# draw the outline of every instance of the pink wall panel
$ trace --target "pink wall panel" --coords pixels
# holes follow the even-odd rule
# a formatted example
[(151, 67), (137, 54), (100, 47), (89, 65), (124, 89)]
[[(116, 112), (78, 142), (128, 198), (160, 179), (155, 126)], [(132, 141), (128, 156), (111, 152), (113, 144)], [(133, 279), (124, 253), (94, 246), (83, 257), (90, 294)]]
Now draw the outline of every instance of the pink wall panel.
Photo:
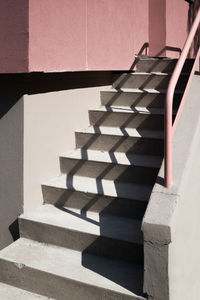
[(0, 73), (30, 72), (35, 71), (51, 72), (97, 70), (121, 70), (130, 69), (136, 56), (144, 44), (149, 42), (150, 46), (149, 54), (174, 57), (179, 55), (175, 48), (182, 48), (188, 32), (188, 23), (192, 23), (195, 13), (190, 10), (188, 3), (182, 0), (39, 0), (18, 0), (16, 6), (16, 1), (10, 0), (0, 0)]
[(149, 54), (152, 56), (156, 56), (160, 55), (161, 56), (165, 56), (166, 36), (166, 0), (149, 0), (149, 42), (150, 50)]
[(88, 0), (87, 3), (88, 7), (87, 22), (88, 39), (87, 46), (87, 61), (88, 69), (92, 70), (111, 69), (129, 69), (133, 63), (135, 55), (145, 42), (148, 42), (148, 1), (144, 0), (100, 0)]
[(29, 0), (29, 28), (30, 32), (29, 51), (29, 71), (67, 71), (125, 69), (129, 69), (134, 61), (134, 56), (148, 39), (148, 0), (96, 0), (41, 0), (39, 6), (37, 1), (33, 0)]
[(38, 1), (34, 0), (29, 0), (29, 28), (30, 32), (29, 49), (29, 71), (43, 71), (47, 72), (58, 71), (77, 71), (85, 69), (86, 53), (86, 0), (42, 0)]
[(18, 0), (16, 6), (16, 1), (10, 0), (1, 0), (0, 3), (0, 73), (11, 73), (28, 72), (28, 10), (28, 0)]
[(182, 49), (185, 41), (188, 34), (188, 30), (187, 26), (188, 22), (188, 14), (189, 6), (187, 2), (182, 0), (166, 0), (166, 46), (171, 47), (172, 47), (172, 50), (167, 51), (167, 56), (174, 57), (179, 57), (179, 53), (174, 50), (173, 47)]

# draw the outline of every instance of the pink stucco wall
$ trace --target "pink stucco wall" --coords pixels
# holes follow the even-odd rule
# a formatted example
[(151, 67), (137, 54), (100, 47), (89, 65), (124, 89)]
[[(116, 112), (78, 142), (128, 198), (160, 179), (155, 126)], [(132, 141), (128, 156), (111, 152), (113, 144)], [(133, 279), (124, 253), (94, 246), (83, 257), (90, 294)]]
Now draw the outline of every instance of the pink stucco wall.
[(85, 0), (40, 0), (39, 2), (34, 0), (29, 0), (29, 71), (43, 71), (47, 72), (68, 70), (72, 71), (85, 69), (86, 51), (86, 13)]
[(187, 2), (183, 0), (149, 0), (149, 35), (150, 51), (150, 55), (154, 56), (158, 56), (179, 57), (180, 53), (188, 34), (188, 16), (189, 6)]
[(29, 71), (47, 71), (45, 72), (76, 70), (76, 71), (89, 70), (129, 69), (134, 61), (134, 55), (138, 53), (144, 42), (148, 42), (148, 0), (96, 0), (41, 0), (39, 6), (37, 1), (33, 0), (29, 0), (29, 26), (30, 34), (29, 39)]
[(188, 22), (188, 12), (189, 6), (187, 2), (182, 0), (166, 0), (166, 45), (167, 47), (171, 47), (173, 48), (171, 50), (167, 50), (166, 55), (172, 57), (179, 57), (180, 52), (174, 51), (177, 50), (172, 47), (177, 48), (182, 49), (183, 46), (185, 41), (188, 34), (188, 30), (187, 26)]
[(149, 55), (154, 56), (162, 55), (164, 56), (165, 55), (166, 35), (166, 4), (165, 0), (149, 0)]
[(0, 0), (0, 73), (30, 72), (37, 71), (51, 72), (58, 71), (113, 70), (125, 70), (131, 68), (135, 56), (140, 50), (144, 44), (149, 42), (149, 54), (153, 56), (179, 56), (177, 50), (182, 48), (188, 32), (188, 14), (189, 6), (187, 2), (183, 0), (63, 0), (18, 0), (16, 6), (16, 1), (8, 0)]
[(10, 0), (1, 0), (0, 3), (0, 73), (10, 73), (28, 72), (28, 13), (27, 15), (28, 7), (28, 0), (17, 0), (17, 6), (16, 1)]
[(133, 63), (135, 56), (146, 41), (148, 43), (148, 1), (144, 0), (108, 0), (87, 0), (87, 39), (86, 68), (92, 70), (111, 69), (129, 69)]

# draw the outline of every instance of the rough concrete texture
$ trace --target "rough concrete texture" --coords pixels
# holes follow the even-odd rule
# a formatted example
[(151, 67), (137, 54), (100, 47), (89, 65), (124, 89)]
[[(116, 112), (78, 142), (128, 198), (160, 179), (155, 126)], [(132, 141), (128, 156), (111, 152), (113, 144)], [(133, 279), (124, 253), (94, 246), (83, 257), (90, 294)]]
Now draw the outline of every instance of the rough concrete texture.
[[(145, 247), (145, 276), (144, 289), (157, 300), (165, 300), (197, 299), (199, 291), (199, 246), (199, 236), (198, 232), (199, 224), (198, 208), (199, 204), (198, 198), (199, 190), (199, 161), (198, 156), (200, 124), (200, 105), (198, 92), (200, 81), (199, 77), (195, 75), (180, 119), (173, 139), (173, 183), (171, 187), (167, 189), (163, 186), (164, 165), (162, 166), (158, 176), (157, 182), (154, 187), (146, 213), (144, 217), (142, 227), (144, 235)], [(161, 276), (166, 284), (165, 288), (159, 283)], [(151, 261), (154, 261), (155, 265), (152, 269)], [(158, 254), (162, 261), (156, 259)], [(160, 249), (163, 249), (160, 255)], [(151, 244), (150, 248), (147, 246)]]
[(1, 266), (0, 280), (16, 286), (19, 286), (25, 289), (39, 292), (41, 294), (57, 299), (65, 300), (112, 299), (135, 300), (145, 300), (144, 297), (137, 295), (142, 293), (141, 278), (143, 275), (143, 269), (138, 265), (129, 264), (125, 262), (112, 260), (102, 257), (58, 247), (50, 246), (22, 238), (2, 251), (0, 255), (0, 268)]
[(0, 299), (5, 300), (55, 300), (55, 299), (39, 295), (11, 286), (3, 283), (0, 283)]

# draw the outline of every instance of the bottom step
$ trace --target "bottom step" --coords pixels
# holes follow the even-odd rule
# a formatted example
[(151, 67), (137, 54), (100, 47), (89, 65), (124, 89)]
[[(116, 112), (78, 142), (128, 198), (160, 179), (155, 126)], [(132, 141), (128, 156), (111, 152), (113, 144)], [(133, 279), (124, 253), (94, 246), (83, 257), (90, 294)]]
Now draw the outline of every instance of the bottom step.
[(20, 239), (0, 252), (0, 281), (24, 289), (49, 297), (61, 300), (108, 300), (112, 299), (135, 300), (147, 300), (142, 296), (143, 274), (143, 267), (117, 260), (113, 260), (97, 256), (59, 247), (46, 245), (26, 239), (20, 238)]
[(20, 289), (3, 283), (0, 283), (0, 299), (3, 300), (55, 300), (55, 299), (43, 296)]

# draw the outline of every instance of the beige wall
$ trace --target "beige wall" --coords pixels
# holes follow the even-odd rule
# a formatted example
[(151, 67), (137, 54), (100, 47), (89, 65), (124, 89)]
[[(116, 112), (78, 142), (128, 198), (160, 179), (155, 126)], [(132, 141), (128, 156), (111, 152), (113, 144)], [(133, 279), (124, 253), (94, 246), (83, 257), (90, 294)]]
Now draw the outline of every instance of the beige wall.
[(24, 207), (25, 211), (31, 210), (35, 207), (42, 204), (41, 182), (42, 182), (60, 174), (59, 163), (59, 155), (66, 151), (74, 149), (75, 145), (75, 141), (74, 130), (85, 128), (89, 126), (88, 111), (89, 108), (100, 106), (100, 91), (103, 87), (94, 87), (92, 88), (86, 88), (32, 95), (25, 95), (24, 98)]
[(74, 130), (85, 128), (89, 126), (88, 109), (100, 105), (100, 95), (99, 91), (111, 83), (111, 72), (66, 72), (64, 73), (51, 73), (47, 74), (43, 73), (4, 75), (0, 76), (1, 87), (0, 96), (0, 177), (0, 249), (11, 243), (18, 235), (18, 228), (16, 220), (23, 211), (28, 211), (43, 203), (41, 187), (42, 182), (60, 174), (59, 161), (59, 155), (74, 148), (75, 142)]
[[(177, 208), (176, 219), (173, 231), (174, 238), (172, 237), (173, 242), (169, 245), (169, 276), (170, 280), (169, 284), (170, 288), (170, 300), (179, 300), (186, 299), (195, 300), (199, 298), (200, 282), (200, 183), (200, 174), (199, 176), (200, 166), (199, 152), (200, 146), (200, 138), (196, 148), (192, 154), (191, 161), (190, 170), (188, 170), (184, 189)], [(199, 138), (200, 136), (200, 130), (199, 132)]]
[(164, 166), (161, 167), (156, 185), (154, 187), (143, 221), (142, 227), (144, 235), (145, 278), (144, 285), (145, 290), (157, 300), (181, 300), (186, 299), (195, 300), (199, 298), (200, 280), (200, 171), (200, 158), (199, 154), (200, 144), (200, 106), (199, 95), (200, 77), (195, 75), (192, 82), (190, 90), (187, 97), (183, 111), (173, 138), (173, 183), (171, 187), (167, 189), (161, 184), (164, 172)]

